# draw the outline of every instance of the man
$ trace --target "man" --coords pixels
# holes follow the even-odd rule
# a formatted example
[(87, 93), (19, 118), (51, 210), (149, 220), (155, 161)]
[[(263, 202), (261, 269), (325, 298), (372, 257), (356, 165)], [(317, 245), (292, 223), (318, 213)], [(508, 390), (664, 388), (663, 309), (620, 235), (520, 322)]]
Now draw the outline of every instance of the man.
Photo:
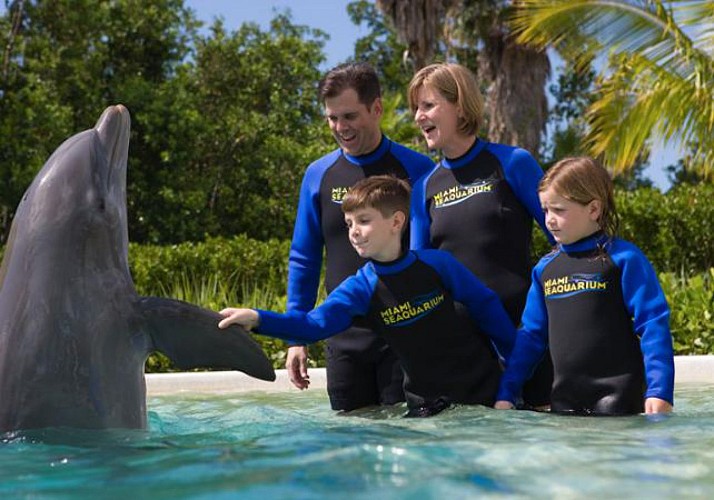
[[(342, 198), (350, 187), (363, 178), (374, 175), (391, 174), (413, 183), (433, 168), (433, 162), (427, 157), (393, 142), (381, 133), (380, 123), (383, 110), (379, 81), (373, 68), (365, 63), (348, 63), (330, 70), (319, 84), (319, 96), (324, 105), (327, 122), (340, 148), (313, 162), (308, 168), (303, 179), (289, 260), (288, 293), (287, 309), (308, 312), (315, 306), (322, 264), (323, 247), (326, 251), (326, 288), (329, 293), (346, 278), (355, 273), (364, 263), (351, 246), (341, 209)], [(350, 327), (327, 341), (327, 388), (333, 410), (348, 411), (371, 405), (390, 405), (404, 400), (402, 385), (402, 371), (396, 357), (380, 337), (358, 321)], [(308, 387), (307, 352), (305, 346), (291, 346), (288, 351), (286, 367), (294, 385), (302, 390)]]

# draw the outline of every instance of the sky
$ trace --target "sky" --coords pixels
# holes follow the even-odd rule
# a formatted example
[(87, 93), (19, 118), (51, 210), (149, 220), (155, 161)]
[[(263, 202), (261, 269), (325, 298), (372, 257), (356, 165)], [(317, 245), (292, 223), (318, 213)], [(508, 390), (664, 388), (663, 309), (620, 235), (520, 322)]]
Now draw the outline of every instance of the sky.
[[(320, 29), (326, 32), (330, 37), (324, 48), (327, 59), (322, 69), (326, 70), (344, 61), (353, 55), (354, 44), (357, 39), (367, 34), (367, 28), (360, 28), (352, 23), (347, 13), (346, 6), (352, 0), (186, 0), (185, 4), (196, 12), (197, 17), (208, 25), (217, 17), (223, 17), (227, 31), (236, 30), (243, 22), (255, 22), (263, 29), (268, 29), (270, 21), (276, 12), (282, 12), (289, 9), (294, 23)], [(673, 147), (666, 147), (661, 144), (655, 144), (650, 160), (650, 167), (644, 172), (660, 189), (666, 189), (670, 186), (663, 167), (676, 163), (680, 153)], [(4, 2), (0, 2), (0, 14), (4, 13)]]

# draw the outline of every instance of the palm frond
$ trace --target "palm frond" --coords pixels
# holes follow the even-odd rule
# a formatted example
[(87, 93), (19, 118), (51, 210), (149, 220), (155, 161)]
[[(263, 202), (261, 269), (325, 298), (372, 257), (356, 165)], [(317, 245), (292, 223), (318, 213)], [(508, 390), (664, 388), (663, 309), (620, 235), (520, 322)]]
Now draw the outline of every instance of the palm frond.
[[(702, 33), (690, 28), (702, 25), (702, 17), (698, 21), (694, 17), (710, 10), (712, 1), (669, 2), (667, 7), (660, 1), (576, 0), (523, 0), (514, 12), (511, 22), (519, 42), (540, 45), (563, 45), (569, 38), (584, 37), (597, 42), (600, 49), (604, 47), (615, 53), (630, 52), (646, 53), (653, 62), (662, 65), (676, 58), (702, 62), (711, 60), (708, 53), (699, 48), (708, 46), (700, 40), (693, 41), (690, 35)], [(682, 26), (689, 26), (686, 32)], [(711, 35), (711, 29), (704, 32)]]
[(677, 73), (668, 71), (639, 54), (621, 55), (614, 65), (617, 69), (603, 80), (599, 89), (599, 97), (588, 110), (590, 128), (586, 138), (587, 146), (593, 154), (603, 156), (616, 172), (622, 172), (632, 165), (645, 148), (649, 139), (656, 135), (666, 142), (674, 140), (694, 147), (694, 158), (703, 166), (714, 151), (714, 98), (712, 85), (702, 85), (693, 78), (684, 78)]
[[(590, 129), (586, 138), (591, 153), (601, 156), (617, 171), (627, 170), (641, 156), (654, 135), (666, 141), (676, 139), (694, 148), (692, 161), (699, 164), (703, 172), (710, 172), (714, 153), (714, 45), (714, 1), (606, 0), (522, 0), (512, 19), (512, 24), (520, 42), (564, 47), (575, 60), (589, 60), (595, 53), (609, 57), (610, 64), (601, 75), (598, 98), (588, 110)], [(572, 44), (571, 40), (585, 40), (582, 44)]]

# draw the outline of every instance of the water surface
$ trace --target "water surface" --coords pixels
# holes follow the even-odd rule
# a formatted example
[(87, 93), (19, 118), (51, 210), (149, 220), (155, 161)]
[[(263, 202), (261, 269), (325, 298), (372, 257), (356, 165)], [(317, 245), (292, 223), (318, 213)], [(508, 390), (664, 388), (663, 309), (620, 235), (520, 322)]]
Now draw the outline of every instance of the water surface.
[(520, 411), (500, 411), (479, 407), (458, 407), (431, 419), (402, 419), (404, 408), (370, 409), (345, 417), (331, 411), (324, 391), (313, 390), (302, 393), (253, 393), (233, 395), (190, 395), (149, 398), (149, 431), (82, 431), (61, 429), (5, 434), (0, 445), (0, 498), (232, 499), (315, 498), (519, 498), (633, 497), (642, 498), (705, 497), (714, 496), (714, 386), (684, 386), (676, 391), (676, 413), (666, 417), (567, 417)]

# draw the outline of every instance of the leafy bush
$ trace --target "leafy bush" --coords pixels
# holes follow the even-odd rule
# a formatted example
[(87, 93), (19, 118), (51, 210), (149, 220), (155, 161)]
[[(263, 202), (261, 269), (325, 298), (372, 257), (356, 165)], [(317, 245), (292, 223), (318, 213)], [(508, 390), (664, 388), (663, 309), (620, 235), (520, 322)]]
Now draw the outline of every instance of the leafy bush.
[(284, 294), (287, 277), (287, 265), (290, 242), (277, 240), (259, 241), (241, 235), (230, 239), (222, 238), (210, 238), (203, 242), (189, 242), (167, 246), (131, 244), (129, 250), (130, 267), (138, 292), (143, 295), (164, 295), (174, 287), (192, 284), (204, 288), (204, 281), (210, 277), (223, 287), (236, 293), (229, 303), (238, 303), (242, 298), (239, 294), (244, 283), (255, 283), (276, 293)]
[(676, 273), (660, 273), (659, 279), (668, 301), (671, 313), (671, 328), (674, 339), (675, 354), (714, 354), (714, 317), (712, 313), (712, 307), (714, 303), (714, 268), (710, 268), (707, 272), (689, 277)]

